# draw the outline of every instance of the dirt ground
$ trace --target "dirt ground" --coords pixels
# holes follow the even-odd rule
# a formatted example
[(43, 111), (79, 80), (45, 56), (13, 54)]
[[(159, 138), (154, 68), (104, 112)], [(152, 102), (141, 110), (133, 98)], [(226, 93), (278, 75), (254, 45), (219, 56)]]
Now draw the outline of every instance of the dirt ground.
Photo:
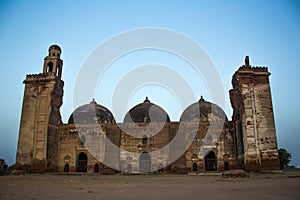
[(243, 199), (265, 200), (270, 199), (274, 200), (281, 199), (300, 199), (300, 172), (284, 172), (286, 173), (266, 174), (250, 174), (250, 178), (225, 178), (221, 176), (178, 175), (80, 175), (18, 175), (0, 176), (0, 199), (75, 199), (101, 199), (105, 200), (122, 199), (156, 199), (171, 200), (182, 199), (186, 200), (201, 199), (218, 199), (222, 200)]

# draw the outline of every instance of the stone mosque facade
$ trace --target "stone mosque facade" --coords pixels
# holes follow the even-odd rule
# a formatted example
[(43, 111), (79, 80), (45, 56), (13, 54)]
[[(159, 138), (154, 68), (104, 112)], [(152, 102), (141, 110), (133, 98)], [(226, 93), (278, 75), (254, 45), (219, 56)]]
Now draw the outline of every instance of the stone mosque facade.
[[(230, 121), (224, 111), (217, 105), (207, 101), (202, 97), (184, 110), (179, 121), (173, 122), (163, 108), (153, 103), (146, 97), (145, 101), (131, 108), (126, 115), (122, 123), (117, 123), (109, 110), (94, 100), (75, 109), (69, 118), (68, 123), (63, 123), (61, 119), (60, 108), (63, 102), (63, 89), (64, 83), (61, 79), (62, 74), (63, 62), (60, 57), (62, 52), (58, 45), (52, 45), (49, 49), (49, 53), (44, 60), (43, 72), (38, 74), (29, 74), (24, 81), (25, 86), (16, 160), (16, 171), (24, 172), (42, 173), (46, 172), (69, 173), (94, 173), (105, 174), (128, 173), (159, 173), (222, 172), (227, 170), (242, 169), (249, 171), (274, 170), (279, 169), (279, 160), (272, 102), (269, 80), (270, 74), (267, 67), (254, 67), (250, 65), (248, 55), (245, 59), (245, 64), (238, 68), (232, 78), (232, 88), (229, 92), (233, 113)], [(185, 151), (178, 157), (172, 158), (179, 144), (171, 142), (175, 137), (179, 137), (180, 141), (192, 140), (189, 144), (185, 146)], [(118, 147), (119, 151), (112, 151), (108, 146), (109, 141)], [(163, 153), (156, 151), (168, 145), (168, 151)], [(155, 133), (156, 127), (160, 127), (159, 132)], [(128, 132), (140, 135), (136, 137)], [(132, 155), (128, 152), (138, 153)]]

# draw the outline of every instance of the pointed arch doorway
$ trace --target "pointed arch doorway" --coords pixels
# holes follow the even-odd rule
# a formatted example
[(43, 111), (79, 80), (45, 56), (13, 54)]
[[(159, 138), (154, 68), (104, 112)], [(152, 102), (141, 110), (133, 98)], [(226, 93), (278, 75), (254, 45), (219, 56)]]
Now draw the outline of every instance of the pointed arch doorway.
[(86, 154), (82, 152), (78, 154), (77, 163), (77, 172), (87, 172), (87, 165), (88, 159)]
[(210, 151), (205, 157), (205, 171), (216, 171), (217, 169), (217, 161), (215, 153), (212, 151)]
[(149, 153), (145, 152), (144, 152), (140, 155), (139, 166), (139, 172), (142, 173), (146, 173), (151, 171), (151, 157)]

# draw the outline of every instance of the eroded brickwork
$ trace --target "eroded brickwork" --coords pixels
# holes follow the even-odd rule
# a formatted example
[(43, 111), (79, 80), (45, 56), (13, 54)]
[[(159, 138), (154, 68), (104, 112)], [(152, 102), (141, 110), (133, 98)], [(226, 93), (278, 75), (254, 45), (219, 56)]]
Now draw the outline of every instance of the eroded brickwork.
[(56, 74), (57, 68), (61, 69), (62, 65), (53, 66), (53, 62), (48, 61), (58, 60), (62, 64), (59, 56), (60, 54), (60, 47), (54, 45), (49, 48), (49, 55), (45, 59), (45, 67), (43, 73), (35, 75), (27, 75), (24, 82), (25, 86), (21, 119), (17, 154), (16, 167), (17, 170), (26, 170), (35, 172), (56, 171), (57, 139), (57, 132), (61, 124), (60, 107), (62, 105), (63, 89), (63, 81)]
[(273, 109), (270, 89), (269, 78), (270, 73), (266, 67), (253, 67), (249, 65), (249, 59), (247, 56), (245, 60), (245, 65), (239, 68), (237, 72), (233, 76), (232, 82), (233, 88), (230, 92), (231, 103), (234, 109), (233, 118), (237, 140), (237, 144), (238, 158), (243, 159), (244, 165), (245, 168), (250, 171), (258, 171), (262, 169), (279, 169), (279, 168), (276, 133), (275, 129)]

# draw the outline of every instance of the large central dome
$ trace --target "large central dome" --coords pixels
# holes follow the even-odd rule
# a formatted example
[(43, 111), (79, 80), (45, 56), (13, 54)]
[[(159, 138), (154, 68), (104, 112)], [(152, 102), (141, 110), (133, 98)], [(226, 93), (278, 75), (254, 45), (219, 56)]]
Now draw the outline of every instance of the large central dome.
[(146, 97), (145, 101), (135, 106), (131, 109), (129, 111), (126, 115), (124, 119), (124, 122), (127, 123), (131, 122), (140, 123), (161, 122), (170, 122), (170, 119), (167, 113), (160, 107), (154, 104), (149, 101), (148, 97)]

